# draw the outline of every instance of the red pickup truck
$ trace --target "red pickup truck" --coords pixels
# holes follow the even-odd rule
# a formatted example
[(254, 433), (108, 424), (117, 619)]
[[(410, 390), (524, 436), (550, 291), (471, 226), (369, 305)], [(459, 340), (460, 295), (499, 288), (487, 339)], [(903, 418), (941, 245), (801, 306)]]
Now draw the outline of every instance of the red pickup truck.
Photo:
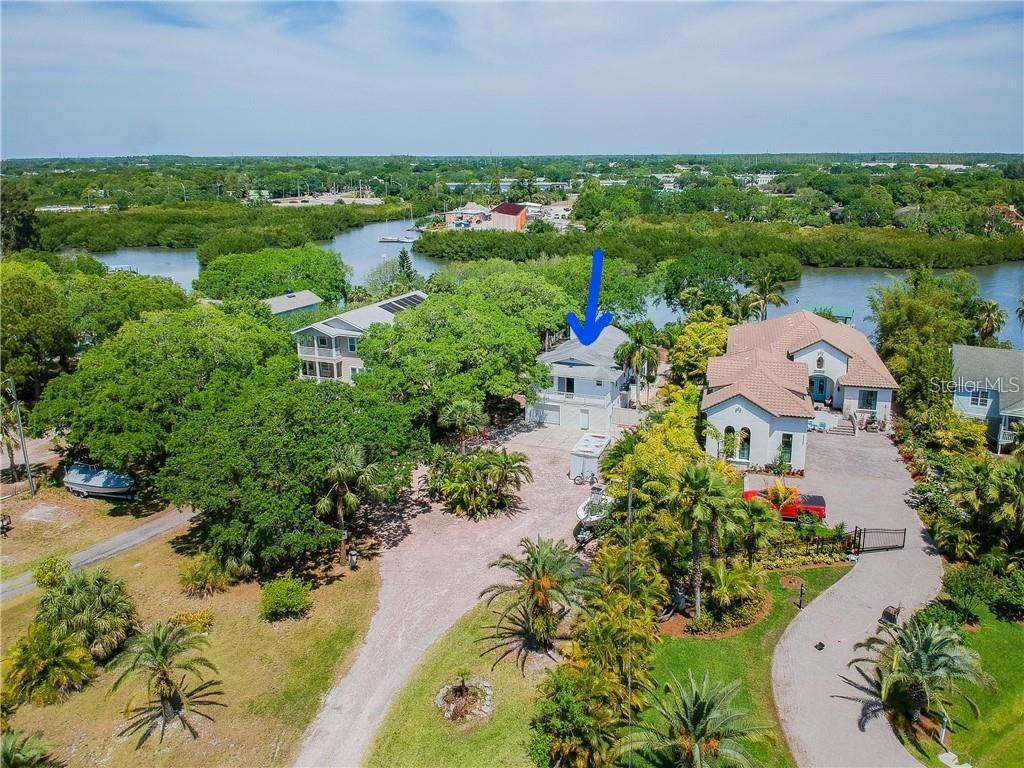
[[(780, 515), (784, 520), (795, 521), (800, 513), (811, 514), (823, 521), (826, 516), (826, 503), (823, 496), (811, 494), (798, 494), (795, 500), (783, 506), (779, 511)], [(750, 489), (743, 493), (744, 500), (758, 499), (770, 505), (764, 490)]]

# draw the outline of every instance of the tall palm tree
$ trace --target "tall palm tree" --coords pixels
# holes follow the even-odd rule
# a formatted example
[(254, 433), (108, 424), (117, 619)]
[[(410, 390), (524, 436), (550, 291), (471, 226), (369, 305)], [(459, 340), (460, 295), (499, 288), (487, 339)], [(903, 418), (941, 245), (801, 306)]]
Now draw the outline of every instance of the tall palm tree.
[(977, 715), (977, 704), (959, 689), (962, 683), (985, 684), (990, 678), (981, 670), (979, 655), (964, 644), (963, 638), (952, 628), (937, 624), (912, 621), (902, 626), (886, 625), (880, 635), (873, 636), (854, 646), (874, 652), (875, 656), (854, 658), (850, 663), (868, 662), (874, 663), (882, 701), (891, 704), (899, 701), (905, 704), (912, 722), (917, 722), (923, 712), (945, 714), (954, 697), (963, 698)]
[(346, 515), (352, 516), (358, 509), (361, 502), (359, 492), (371, 497), (379, 495), (381, 490), (378, 481), (380, 469), (376, 463), (367, 463), (363, 446), (359, 444), (349, 443), (335, 448), (332, 453), (329, 465), (325, 473), (324, 478), (328, 484), (328, 492), (317, 502), (316, 511), (322, 516), (327, 516), (333, 511), (340, 526), (344, 532)]
[(83, 687), (94, 674), (95, 668), (91, 654), (74, 638), (60, 633), (40, 622), (34, 621), (29, 626), (25, 636), (17, 641), (6, 660), (7, 672), (5, 682), (5, 695), (20, 703), (29, 702), (35, 705), (51, 704), (66, 699), (70, 693)]
[(706, 465), (688, 465), (679, 475), (670, 475), (666, 478), (668, 489), (663, 500), (670, 513), (674, 516), (685, 531), (689, 532), (691, 541), (691, 582), (694, 594), (695, 616), (701, 616), (701, 594), (702, 576), (701, 553), (701, 537), (709, 529), (713, 517), (729, 497), (729, 491), (723, 477)]
[(659, 361), (658, 349), (649, 330), (642, 326), (633, 329), (627, 341), (623, 343), (616, 349), (614, 357), (616, 363), (619, 367), (632, 373), (637, 382), (638, 388), (637, 395), (639, 400), (640, 387), (645, 383), (653, 382), (656, 374)]
[(788, 304), (782, 282), (770, 272), (764, 272), (756, 276), (751, 286), (751, 290), (748, 294), (753, 305), (759, 309), (761, 321), (767, 320), (768, 306), (783, 306)]
[(13, 731), (3, 732), (0, 750), (0, 764), (6, 768), (59, 768), (63, 765), (51, 754), (48, 746), (41, 741), (39, 733), (30, 734)]
[(757, 552), (768, 540), (771, 532), (777, 528), (780, 523), (780, 518), (777, 512), (768, 504), (757, 499), (741, 500), (737, 503), (741, 514), (741, 536), (748, 560), (748, 566), (752, 566)]
[(683, 685), (673, 674), (665, 687), (665, 696), (652, 698), (651, 705), (657, 717), (639, 721), (619, 745), (620, 754), (634, 750), (641, 750), (654, 756), (658, 763), (679, 768), (709, 768), (713, 766), (735, 766), (739, 768), (753, 768), (756, 764), (745, 748), (745, 742), (760, 739), (771, 728), (748, 721), (748, 711), (736, 707), (733, 702), (740, 689), (740, 681), (725, 683), (711, 682), (706, 671), (700, 683), (696, 681), (690, 671), (688, 683)]
[(1007, 318), (1007, 314), (996, 301), (984, 300), (980, 302), (979, 311), (977, 319), (979, 335), (982, 341), (986, 340), (996, 335), (1005, 324)]
[(96, 661), (104, 661), (117, 651), (136, 627), (137, 620), (134, 603), (123, 581), (112, 576), (109, 571), (99, 569), (90, 571), (71, 571), (44, 594), (39, 603), (38, 619), (59, 633), (71, 637), (88, 649)]
[(12, 477), (12, 482), (18, 482), (18, 468), (15, 458), (15, 453), (20, 446), (20, 439), (18, 428), (16, 404), (6, 398), (0, 398), (0, 441), (8, 457), (10, 470)]
[(726, 483), (723, 495), (712, 505), (708, 531), (709, 554), (713, 561), (719, 560), (721, 556), (721, 543), (723, 538), (730, 540), (742, 531), (743, 512), (739, 505), (742, 500), (742, 491), (736, 486)]
[(489, 566), (504, 569), (514, 575), (515, 581), (493, 584), (482, 591), (479, 597), (487, 597), (488, 606), (501, 596), (510, 595), (511, 599), (499, 613), (498, 625), (515, 609), (524, 609), (533, 629), (531, 638), (543, 647), (550, 647), (558, 623), (570, 609), (580, 604), (586, 582), (585, 572), (574, 552), (564, 542), (538, 538), (536, 542), (524, 537), (520, 542), (521, 557), (505, 553)]
[(748, 293), (737, 296), (734, 300), (730, 302), (727, 315), (738, 324), (760, 316), (760, 310), (759, 305), (752, 293)]
[(461, 399), (453, 401), (443, 408), (438, 417), (438, 426), (444, 429), (454, 429), (457, 434), (461, 453), (465, 454), (465, 443), (468, 438), (480, 434), (482, 428), (487, 425), (488, 419), (481, 403), (471, 400)]
[[(161, 742), (168, 724), (177, 719), (193, 738), (198, 738), (198, 733), (189, 718), (193, 714), (212, 722), (212, 717), (202, 710), (211, 706), (225, 706), (218, 698), (223, 695), (219, 680), (203, 680), (203, 671), (217, 672), (216, 666), (197, 652), (209, 645), (208, 639), (184, 625), (156, 623), (145, 633), (134, 637), (125, 652), (116, 659), (112, 667), (124, 670), (112, 685), (110, 691), (115, 692), (129, 679), (138, 678), (144, 682), (145, 705), (133, 706), (137, 694), (132, 694), (124, 708), (130, 722), (121, 734), (141, 732), (138, 744), (142, 745), (159, 726)], [(189, 678), (198, 678), (195, 683)]]

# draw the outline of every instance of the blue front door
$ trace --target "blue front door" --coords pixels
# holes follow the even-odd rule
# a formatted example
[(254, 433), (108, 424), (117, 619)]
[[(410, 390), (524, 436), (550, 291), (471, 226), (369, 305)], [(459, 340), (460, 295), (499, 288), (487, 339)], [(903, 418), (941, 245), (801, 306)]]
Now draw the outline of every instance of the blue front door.
[(825, 402), (827, 395), (827, 387), (828, 381), (827, 377), (821, 376), (813, 376), (811, 379), (811, 395), (813, 401), (821, 403)]

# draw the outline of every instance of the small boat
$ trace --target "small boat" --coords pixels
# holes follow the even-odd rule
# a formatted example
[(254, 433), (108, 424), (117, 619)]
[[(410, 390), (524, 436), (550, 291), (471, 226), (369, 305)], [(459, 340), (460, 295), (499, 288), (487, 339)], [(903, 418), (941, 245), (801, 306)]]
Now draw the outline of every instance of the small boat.
[(133, 498), (134, 480), (127, 475), (116, 473), (96, 465), (91, 465), (83, 463), (74, 463), (67, 471), (63, 480), (64, 484), (72, 494), (83, 498), (89, 496), (119, 499), (129, 499)]
[(394, 243), (401, 242), (400, 238), (396, 236), (379, 236), (379, 242), (384, 243)]

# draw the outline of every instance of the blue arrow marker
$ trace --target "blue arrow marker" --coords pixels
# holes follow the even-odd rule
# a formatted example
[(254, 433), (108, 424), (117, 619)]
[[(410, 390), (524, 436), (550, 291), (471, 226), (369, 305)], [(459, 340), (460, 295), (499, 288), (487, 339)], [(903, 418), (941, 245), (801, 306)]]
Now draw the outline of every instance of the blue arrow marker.
[(605, 312), (598, 317), (598, 303), (603, 265), (603, 252), (599, 249), (595, 249), (592, 255), (592, 270), (584, 319), (582, 323), (575, 313), (567, 313), (566, 320), (569, 326), (583, 345), (587, 346), (595, 342), (603, 331), (611, 322), (613, 318), (611, 313)]

